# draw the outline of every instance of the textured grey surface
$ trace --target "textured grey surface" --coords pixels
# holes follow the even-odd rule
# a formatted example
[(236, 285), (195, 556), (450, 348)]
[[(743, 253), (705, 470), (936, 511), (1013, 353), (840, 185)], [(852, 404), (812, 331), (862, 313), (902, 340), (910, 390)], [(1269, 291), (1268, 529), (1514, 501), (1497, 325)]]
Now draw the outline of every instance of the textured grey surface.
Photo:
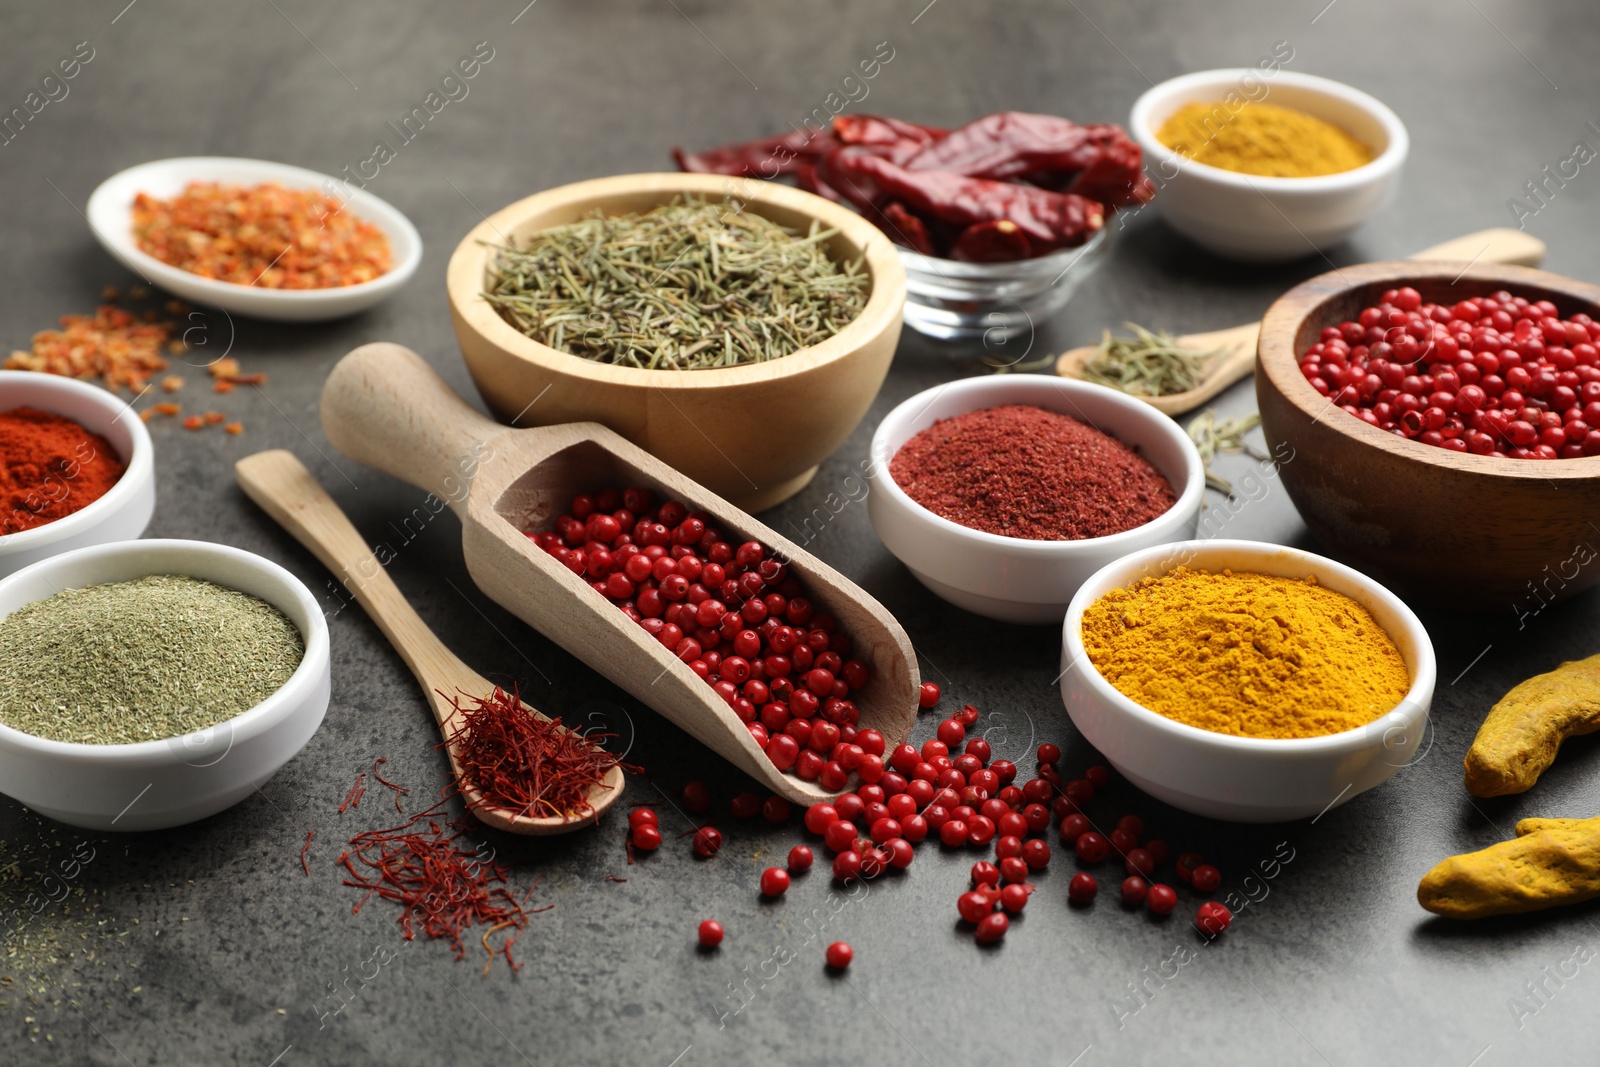
[[(54, 963), (0, 961), (0, 1062), (113, 1064), (714, 1063), (1151, 1063), (1591, 1063), (1600, 963), (1563, 963), (1600, 943), (1594, 908), (1470, 928), (1430, 922), (1413, 901), (1416, 880), (1439, 856), (1496, 841), (1522, 815), (1593, 815), (1600, 790), (1600, 748), (1575, 742), (1530, 796), (1472, 805), (1460, 787), (1460, 758), (1486, 705), (1522, 676), (1594, 650), (1595, 595), (1543, 611), (1519, 630), (1511, 611), (1472, 620), (1423, 609), (1441, 660), (1434, 732), (1414, 767), (1315, 823), (1239, 828), (1185, 816), (1119, 786), (1096, 816), (1136, 812), (1175, 845), (1215, 857), (1234, 892), (1254, 865), (1294, 850), (1221, 942), (1203, 947), (1185, 923), (1122, 913), (1107, 893), (1086, 913), (1064, 905), (1071, 861), (1059, 856), (1004, 945), (982, 951), (954, 920), (970, 857), (923, 846), (912, 869), (853, 897), (836, 893), (819, 867), (777, 904), (758, 903), (755, 877), (803, 834), (719, 819), (731, 842), (713, 862), (695, 862), (677, 833), (691, 824), (662, 798), (698, 775), (725, 798), (742, 783), (707, 752), (487, 600), (466, 577), (449, 513), (409, 540), (393, 527), (421, 494), (334, 456), (317, 423), (319, 384), (343, 351), (374, 338), (405, 342), (471, 394), (448, 324), (441, 277), (452, 245), (485, 212), (559, 182), (667, 166), (669, 150), (777, 131), (816, 108), (881, 40), (895, 51), (857, 108), (949, 125), (1003, 107), (1119, 122), (1148, 80), (1253, 60), (1289, 40), (1293, 69), (1328, 74), (1375, 92), (1408, 121), (1414, 146), (1401, 201), (1332, 257), (1340, 263), (1397, 255), (1510, 218), (1506, 199), (1596, 131), (1595, 12), (1586, 3), (1254, 2), (728, 4), (503, 2), (327, 6), (300, 0), (9, 5), (0, 37), (0, 109), (9, 110), (81, 40), (96, 50), (77, 78), (0, 151), (0, 229), (7, 241), (0, 318), (11, 345), (129, 280), (93, 243), (78, 212), (100, 179), (144, 160), (191, 154), (260, 156), (331, 172), (353, 165), (480, 40), (495, 58), (370, 185), (414, 219), (428, 247), (420, 274), (397, 299), (365, 316), (317, 328), (206, 320), (207, 338), (271, 377), (266, 389), (216, 400), (248, 426), (239, 439), (155, 422), (160, 502), (150, 535), (222, 540), (280, 560), (329, 598), (335, 701), (317, 738), (254, 798), (204, 823), (170, 832), (87, 838), (0, 800), (0, 863), (16, 863), (24, 889), (94, 849), (72, 883), (71, 915), (52, 905), (7, 942), (8, 953), (55, 938), (74, 952)], [(541, 905), (519, 945), (526, 969), (481, 976), (477, 944), (459, 964), (442, 943), (401, 943), (390, 910), (375, 902), (356, 915), (333, 862), (345, 837), (385, 822), (381, 793), (342, 816), (335, 811), (355, 775), (378, 756), (421, 797), (446, 781), (431, 721), (410, 676), (357, 607), (338, 612), (323, 569), (240, 496), (231, 462), (267, 446), (293, 449), (372, 538), (395, 546), (394, 578), (450, 645), (491, 678), (519, 681), (538, 707), (614, 726), (649, 772), (630, 784), (630, 800), (659, 801), (669, 846), (629, 868), (616, 817), (597, 832), (538, 842), (487, 838)], [(1037, 739), (1063, 742), (1073, 772), (1092, 758), (1059, 706), (1054, 631), (994, 625), (947, 607), (920, 588), (874, 539), (862, 505), (852, 503), (811, 545), (895, 611), (951, 704), (977, 703), (999, 754), (1024, 762)], [(1130, 319), (1175, 329), (1221, 327), (1256, 316), (1277, 292), (1327, 264), (1239, 269), (1176, 239), (1151, 214), (1132, 223), (1112, 261), (1031, 344), (1038, 356)], [(943, 352), (908, 337), (873, 412), (802, 496), (764, 517), (781, 530), (802, 518), (862, 459), (876, 418), (916, 390), (979, 370), (975, 351)], [(1551, 243), (1549, 268), (1600, 277), (1592, 233), (1598, 181), (1587, 168), (1528, 223)], [(1225, 528), (1230, 535), (1303, 543), (1305, 533), (1281, 489), (1270, 482)], [(858, 953), (846, 977), (825, 974), (820, 948), (841, 937)], [(694, 951), (694, 924), (712, 915), (729, 928), (719, 954)], [(316, 829), (311, 879), (296, 861), (307, 829)], [(1247, 385), (1223, 398), (1230, 413), (1254, 405)], [(185, 399), (209, 407), (195, 371)]]

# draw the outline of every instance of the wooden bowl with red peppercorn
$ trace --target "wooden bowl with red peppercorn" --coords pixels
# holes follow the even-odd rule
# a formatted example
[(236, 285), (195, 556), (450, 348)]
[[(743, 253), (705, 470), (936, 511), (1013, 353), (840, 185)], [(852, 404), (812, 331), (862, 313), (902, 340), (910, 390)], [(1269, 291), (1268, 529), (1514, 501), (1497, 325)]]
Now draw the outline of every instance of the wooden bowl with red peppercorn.
[[(899, 338), (906, 292), (906, 275), (894, 246), (873, 223), (821, 197), (782, 185), (708, 174), (619, 175), (555, 188), (514, 203), (486, 219), (460, 242), (447, 267), (447, 289), (455, 332), (469, 370), (488, 407), (500, 418), (528, 427), (594, 420), (607, 426), (746, 512), (761, 511), (791, 497), (809, 482), (821, 461), (843, 443), (865, 414), (885, 378)], [(596, 362), (538, 343), (509, 324), (481, 295), (497, 249), (509, 240), (522, 247), (532, 234), (582, 220), (598, 210), (608, 215), (647, 211), (687, 194), (707, 199), (736, 198), (741, 209), (804, 233), (814, 220), (836, 233), (826, 245), (834, 262), (861, 260), (870, 281), (867, 302), (857, 317), (824, 341), (767, 361), (711, 369), (654, 370)]]
[(1600, 286), (1521, 266), (1394, 262), (1342, 268), (1292, 288), (1263, 318), (1255, 383), (1264, 433), (1278, 460), (1282, 482), (1313, 535), (1336, 551), (1420, 598), (1525, 617), (1600, 582), (1600, 533), (1592, 521), (1600, 511), (1600, 321)]

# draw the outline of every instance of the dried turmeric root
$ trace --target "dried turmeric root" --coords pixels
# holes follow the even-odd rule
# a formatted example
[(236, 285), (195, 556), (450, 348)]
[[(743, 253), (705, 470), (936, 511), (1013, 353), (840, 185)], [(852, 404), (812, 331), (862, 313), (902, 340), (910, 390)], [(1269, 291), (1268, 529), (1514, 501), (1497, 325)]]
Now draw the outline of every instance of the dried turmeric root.
[(1600, 896), (1600, 817), (1585, 819), (1525, 819), (1516, 824), (1517, 837), (1477, 852), (1447, 858), (1425, 875), (1418, 887), (1418, 902), (1428, 911), (1451, 918), (1470, 919), (1534, 911), (1550, 907), (1581, 902)]
[(1553, 762), (1564, 739), (1600, 730), (1600, 654), (1577, 661), (1565, 662), (1554, 671), (1532, 677), (1516, 686), (1491, 708), (1464, 760), (1466, 790), (1477, 797), (1490, 797), (1525, 792)]

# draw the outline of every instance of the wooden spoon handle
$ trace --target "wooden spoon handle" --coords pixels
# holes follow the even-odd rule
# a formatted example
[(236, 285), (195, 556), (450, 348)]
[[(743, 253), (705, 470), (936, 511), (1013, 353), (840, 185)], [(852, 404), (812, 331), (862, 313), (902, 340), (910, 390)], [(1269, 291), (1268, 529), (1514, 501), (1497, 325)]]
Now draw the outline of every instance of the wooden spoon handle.
[(401, 655), (426, 692), (459, 669), (459, 662), (416, 613), (338, 504), (332, 500), (298, 458), (285, 450), (269, 450), (246, 457), (235, 464), (236, 479), (245, 493), (337, 575)]
[(335, 366), (322, 391), (321, 412), (324, 429), (333, 444), (349, 458), (429, 491), (463, 515), (473, 477), (481, 464), (492, 455), (488, 440), (507, 429), (468, 406), (415, 352), (394, 343), (376, 342), (354, 349)]
[(1542, 263), (1546, 250), (1545, 243), (1531, 234), (1511, 228), (1491, 228), (1444, 242), (1413, 254), (1406, 258), (1421, 260), (1454, 260), (1509, 264), (1536, 267)]

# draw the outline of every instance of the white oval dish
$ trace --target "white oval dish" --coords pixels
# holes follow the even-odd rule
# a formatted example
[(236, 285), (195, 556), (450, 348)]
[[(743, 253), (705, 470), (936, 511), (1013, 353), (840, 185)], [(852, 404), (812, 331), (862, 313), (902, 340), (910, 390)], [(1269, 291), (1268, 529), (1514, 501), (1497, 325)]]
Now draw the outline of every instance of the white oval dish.
[[(1159, 186), (1155, 202), (1172, 227), (1217, 254), (1246, 261), (1273, 262), (1298, 258), (1335, 245), (1394, 201), (1410, 143), (1406, 128), (1394, 112), (1371, 95), (1331, 79), (1280, 70), (1269, 76), (1253, 68), (1228, 68), (1191, 73), (1155, 85), (1137, 98), (1130, 116), (1129, 131), (1146, 155), (1147, 170)], [(1242, 87), (1254, 93), (1254, 86), (1266, 86), (1259, 101), (1294, 108), (1333, 123), (1374, 148), (1375, 159), (1359, 168), (1332, 175), (1290, 178), (1248, 175), (1190, 161), (1159, 142), (1155, 133), (1172, 114), (1187, 103), (1222, 102), (1231, 92), (1246, 100)]]
[(0, 791), (39, 813), (70, 825), (99, 831), (160, 829), (189, 823), (223, 810), (246, 798), (303, 748), (321, 724), (330, 698), (329, 638), (323, 613), (308, 589), (283, 567), (256, 555), (224, 545), (185, 540), (146, 540), (94, 546), (48, 559), (0, 580), (0, 620), (24, 604), (42, 600), (64, 589), (165, 574), (186, 575), (249, 593), (275, 605), (299, 628), (306, 645), (304, 658), (287, 683), (264, 701), (217, 726), (181, 737), (119, 745), (76, 744), (39, 738), (0, 724)]
[[(1147, 404), (1110, 388), (1053, 375), (1017, 374), (966, 379), (925, 390), (897, 406), (879, 423), (870, 446), (871, 471), (875, 484), (867, 500), (870, 519), (881, 541), (927, 587), (945, 600), (978, 614), (1007, 622), (1040, 624), (1060, 621), (1080, 583), (1111, 561), (1137, 550), (1193, 537), (1204, 494), (1204, 466), (1192, 441), (1177, 423)], [(966, 527), (937, 515), (913, 501), (892, 478), (889, 461), (908, 440), (937, 421), (976, 410), (1009, 404), (1026, 404), (1070, 415), (1138, 449), (1171, 483), (1179, 499), (1166, 513), (1139, 527), (1109, 536), (1072, 541), (1045, 541), (1006, 537)]]
[(55, 375), (24, 371), (0, 371), (0, 411), (26, 406), (65, 416), (107, 439), (126, 465), (124, 475), (102, 496), (74, 513), (43, 525), (0, 536), (0, 578), (48, 557), (81, 547), (139, 538), (149, 524), (155, 505), (153, 446), (148, 431), (136, 412), (120, 397), (96, 386)]
[[(105, 180), (90, 197), (85, 211), (95, 237), (114, 258), (149, 282), (189, 301), (254, 318), (290, 321), (320, 321), (356, 314), (388, 298), (411, 278), (421, 262), (422, 241), (415, 227), (400, 211), (374, 195), (319, 172), (280, 163), (232, 157), (182, 157), (149, 162), (125, 170)], [(392, 270), (370, 281), (345, 287), (297, 290), (260, 288), (204, 278), (160, 261), (139, 249), (132, 234), (132, 207), (139, 192), (164, 198), (177, 195), (193, 180), (249, 185), (275, 181), (287, 188), (315, 188), (346, 202), (347, 209), (380, 229), (389, 241), (393, 262)]]
[[(1358, 571), (1320, 556), (1280, 545), (1234, 540), (1201, 540), (1139, 551), (1113, 563), (1082, 583), (1064, 619), (1060, 688), (1068, 713), (1087, 741), (1134, 785), (1170, 805), (1203, 816), (1241, 822), (1276, 822), (1316, 816), (1382, 783), (1413, 760), (1423, 735), (1436, 682), (1436, 661), (1429, 636), (1417, 616), (1395, 595)], [(1411, 686), (1396, 708), (1361, 728), (1315, 738), (1283, 739), (1240, 737), (1208, 731), (1171, 720), (1132, 701), (1106, 681), (1086, 656), (1080, 633), (1084, 610), (1106, 593), (1181, 566), (1212, 571), (1229, 570), (1296, 577), (1314, 576), (1319, 584), (1361, 603), (1394, 640), (1410, 672)]]

